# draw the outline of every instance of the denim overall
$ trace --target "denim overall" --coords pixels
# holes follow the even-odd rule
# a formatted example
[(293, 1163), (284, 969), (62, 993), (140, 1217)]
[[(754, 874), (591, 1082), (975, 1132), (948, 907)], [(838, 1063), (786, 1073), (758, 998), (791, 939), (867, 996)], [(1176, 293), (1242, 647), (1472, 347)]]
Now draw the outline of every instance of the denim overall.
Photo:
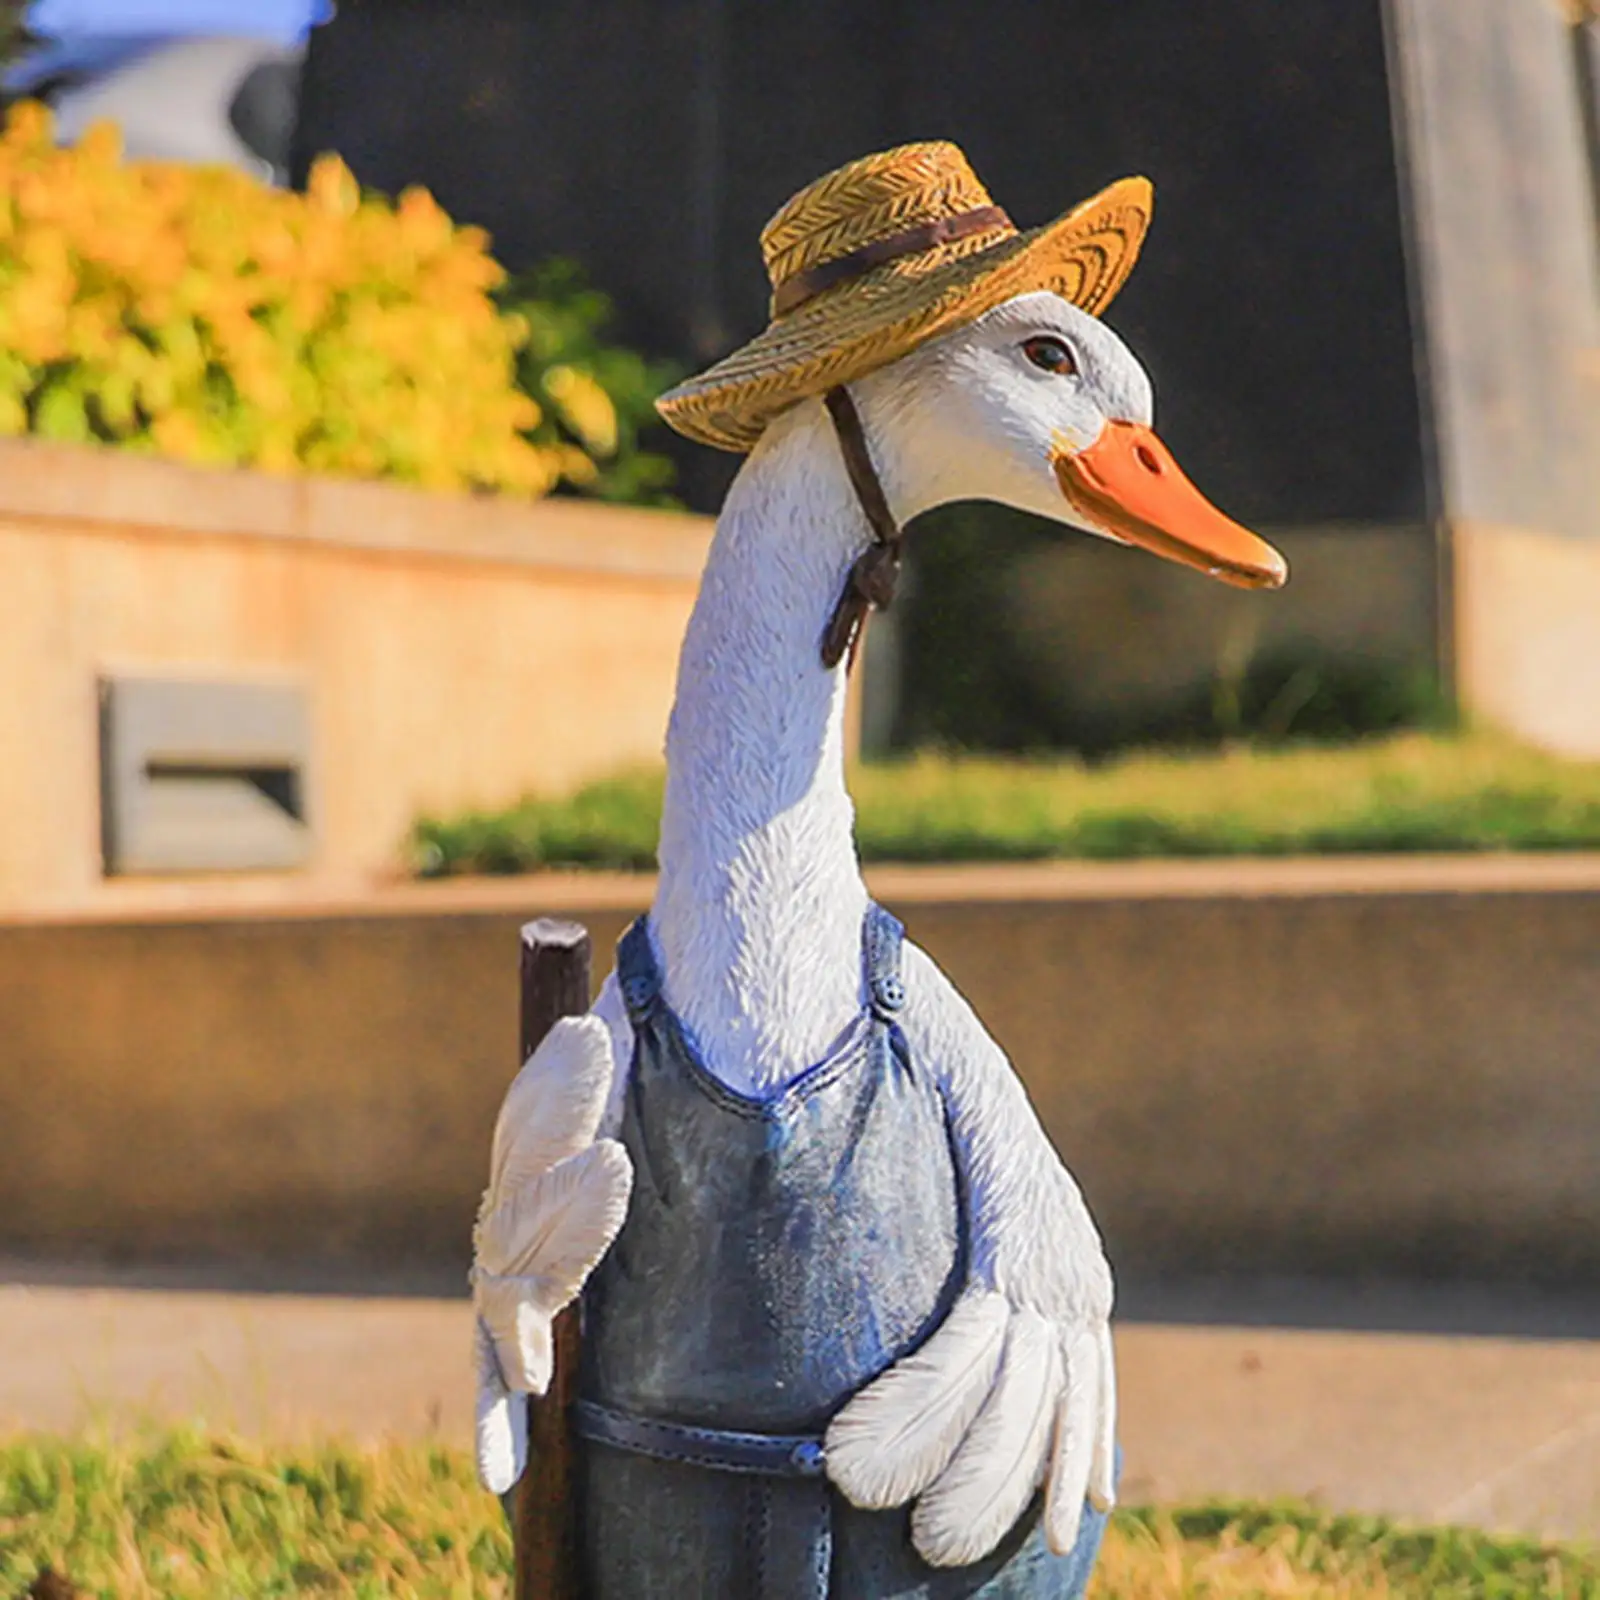
[(1045, 1549), (1037, 1498), (994, 1555), (966, 1568), (930, 1569), (912, 1549), (908, 1509), (870, 1513), (851, 1506), (825, 1480), (822, 1439), (828, 1421), (855, 1392), (937, 1329), (965, 1280), (969, 1242), (943, 1098), (927, 1068), (912, 1061), (901, 1029), (900, 924), (874, 905), (863, 931), (867, 1005), (829, 1056), (769, 1100), (738, 1095), (709, 1073), (688, 1030), (665, 1004), (646, 919), (637, 921), (619, 944), (618, 975), (636, 1039), (621, 1136), (635, 1169), (626, 1225), (584, 1294), (584, 1363), (575, 1423), (581, 1440), (586, 1591), (596, 1600), (867, 1600), (887, 1595), (909, 1600), (1076, 1600), (1085, 1589), (1105, 1521), (1087, 1509), (1076, 1549), (1058, 1559)]

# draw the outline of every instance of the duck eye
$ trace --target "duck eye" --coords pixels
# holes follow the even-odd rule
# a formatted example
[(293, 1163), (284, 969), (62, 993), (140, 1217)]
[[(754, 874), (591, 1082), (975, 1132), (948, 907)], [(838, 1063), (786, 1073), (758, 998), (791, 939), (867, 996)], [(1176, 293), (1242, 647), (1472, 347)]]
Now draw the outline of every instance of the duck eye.
[(1037, 368), (1056, 375), (1072, 376), (1078, 373), (1078, 364), (1069, 346), (1059, 338), (1040, 336), (1026, 340), (1022, 347), (1026, 356)]

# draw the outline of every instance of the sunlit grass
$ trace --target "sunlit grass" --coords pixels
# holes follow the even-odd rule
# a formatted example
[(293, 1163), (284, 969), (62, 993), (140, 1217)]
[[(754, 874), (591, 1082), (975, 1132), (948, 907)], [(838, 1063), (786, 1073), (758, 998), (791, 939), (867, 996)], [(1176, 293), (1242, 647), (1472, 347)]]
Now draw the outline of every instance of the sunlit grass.
[[(0, 1595), (22, 1594), (45, 1566), (70, 1580), (82, 1595), (200, 1600), (308, 1595), (359, 1597), (499, 1597), (510, 1595), (510, 1546), (497, 1502), (476, 1487), (467, 1453), (419, 1443), (364, 1449), (331, 1445), (278, 1448), (175, 1431), (128, 1439), (55, 1439), (31, 1435), (0, 1444)], [(1108, 1534), (1090, 1600), (1345, 1600), (1383, 1596), (1395, 1600), (1572, 1600), (1600, 1596), (1600, 1561), (1590, 1552), (1452, 1529), (1409, 1531), (1372, 1517), (1334, 1517), (1297, 1506), (1218, 1505), (1173, 1511), (1120, 1511)]]
[(129, 1600), (195, 1600), (239, 1596), (457, 1597), (509, 1595), (511, 1552), (498, 1502), (478, 1489), (466, 1454), (424, 1445), (400, 1445), (367, 1451), (333, 1446), (272, 1450), (236, 1439), (219, 1440), (178, 1432), (120, 1441), (23, 1437), (0, 1446), (0, 1595), (21, 1595), (45, 1565), (71, 1580), (80, 1593)]
[[(928, 754), (901, 762), (864, 764), (852, 775), (861, 855), (867, 861), (1098, 859), (1412, 851), (1600, 849), (1600, 763), (1562, 760), (1489, 733), (1466, 735), (1414, 734), (1351, 745), (1140, 754), (1092, 767), (1069, 759), (1023, 760)], [(413, 857), (423, 873), (508, 873), (553, 866), (644, 868), (653, 864), (662, 789), (660, 773), (638, 773), (594, 784), (565, 800), (529, 800), (505, 811), (422, 821), (413, 836)]]
[(1239, 1600), (1278, 1596), (1290, 1600), (1355, 1600), (1360, 1597), (1406, 1600), (1576, 1600), (1600, 1596), (1600, 1560), (1594, 1552), (1455, 1528), (1409, 1529), (1380, 1518), (1330, 1515), (1299, 1505), (1216, 1504), (1188, 1509), (1120, 1512), (1105, 1543), (1091, 1600)]

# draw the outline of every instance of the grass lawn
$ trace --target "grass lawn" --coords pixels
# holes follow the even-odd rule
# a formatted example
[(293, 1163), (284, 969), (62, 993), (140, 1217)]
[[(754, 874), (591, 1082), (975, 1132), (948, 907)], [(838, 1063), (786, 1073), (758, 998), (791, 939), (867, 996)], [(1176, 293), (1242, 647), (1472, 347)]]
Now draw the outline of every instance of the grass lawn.
[[(902, 762), (864, 764), (852, 775), (861, 855), (867, 861), (1086, 859), (1361, 852), (1600, 848), (1600, 762), (1574, 762), (1532, 751), (1495, 734), (1412, 734), (1352, 745), (1141, 754), (1089, 767), (1066, 758), (1030, 761), (929, 754)], [(506, 811), (423, 820), (411, 840), (414, 863), (423, 874), (520, 872), (550, 865), (638, 869), (653, 865), (661, 799), (661, 774), (641, 773), (591, 785), (568, 799), (527, 801)]]
[[(0, 1444), (0, 1595), (23, 1594), (44, 1565), (74, 1581), (80, 1594), (171, 1600), (292, 1595), (459, 1597), (509, 1595), (510, 1550), (497, 1503), (476, 1488), (467, 1454), (419, 1444), (364, 1451), (327, 1446), (272, 1452), (254, 1445), (173, 1432), (117, 1443), (25, 1437)], [(1569, 1600), (1600, 1596), (1600, 1555), (1456, 1530), (1405, 1531), (1375, 1518), (1333, 1518), (1306, 1508), (1217, 1505), (1173, 1512), (1119, 1511), (1106, 1544), (1091, 1600), (1335, 1600), (1368, 1595), (1420, 1600)]]

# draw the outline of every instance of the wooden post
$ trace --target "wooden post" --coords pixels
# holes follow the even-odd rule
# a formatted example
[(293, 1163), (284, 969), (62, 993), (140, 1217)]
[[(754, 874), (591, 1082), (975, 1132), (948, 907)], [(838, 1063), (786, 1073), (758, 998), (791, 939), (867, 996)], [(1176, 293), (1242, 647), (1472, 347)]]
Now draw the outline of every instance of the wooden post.
[[(576, 1453), (568, 1418), (577, 1387), (580, 1331), (579, 1310), (575, 1303), (557, 1317), (554, 1327), (554, 1366), (547, 1394), (529, 1399), (528, 1460), (516, 1492), (513, 1534), (516, 1600), (578, 1600), (580, 1593), (580, 1555), (577, 1516)], [(587, 931), (576, 923), (540, 918), (521, 929), (521, 1058), (524, 1062), (557, 1020), (587, 1011), (590, 1003), (590, 943)]]

